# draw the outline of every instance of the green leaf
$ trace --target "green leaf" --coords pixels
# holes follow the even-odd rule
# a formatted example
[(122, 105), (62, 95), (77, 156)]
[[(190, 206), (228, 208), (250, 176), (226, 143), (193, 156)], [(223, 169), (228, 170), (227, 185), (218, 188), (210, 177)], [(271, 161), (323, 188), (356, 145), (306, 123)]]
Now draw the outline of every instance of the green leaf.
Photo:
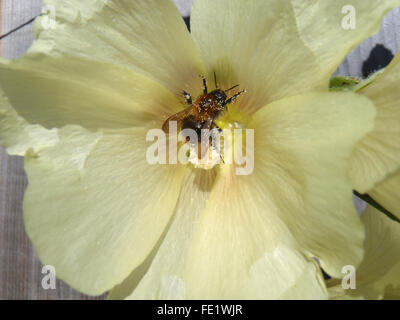
[(354, 88), (358, 86), (358, 85), (361, 81), (360, 79), (352, 77), (348, 77), (338, 76), (330, 79), (330, 82), (329, 87), (330, 91), (354, 91)]

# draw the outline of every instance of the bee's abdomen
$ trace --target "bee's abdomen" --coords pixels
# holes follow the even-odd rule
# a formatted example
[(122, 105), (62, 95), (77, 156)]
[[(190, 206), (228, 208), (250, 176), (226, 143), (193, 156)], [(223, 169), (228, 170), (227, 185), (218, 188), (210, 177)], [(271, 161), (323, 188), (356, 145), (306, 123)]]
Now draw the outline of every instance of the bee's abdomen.
[(197, 121), (195, 117), (193, 116), (187, 116), (182, 122), (182, 130), (187, 129), (191, 129), (195, 131), (199, 141), (201, 138), (201, 130), (203, 127), (205, 123), (205, 121), (203, 122)]

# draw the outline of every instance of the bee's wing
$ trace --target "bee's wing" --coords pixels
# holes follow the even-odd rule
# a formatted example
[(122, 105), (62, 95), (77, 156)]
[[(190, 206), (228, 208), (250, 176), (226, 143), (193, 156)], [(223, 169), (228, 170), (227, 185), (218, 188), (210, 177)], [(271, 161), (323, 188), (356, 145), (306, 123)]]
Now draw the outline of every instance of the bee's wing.
[(167, 118), (163, 124), (162, 129), (165, 133), (169, 133), (169, 127), (170, 121), (175, 121), (179, 124), (191, 111), (191, 109), (190, 107), (173, 115), (168, 118)]

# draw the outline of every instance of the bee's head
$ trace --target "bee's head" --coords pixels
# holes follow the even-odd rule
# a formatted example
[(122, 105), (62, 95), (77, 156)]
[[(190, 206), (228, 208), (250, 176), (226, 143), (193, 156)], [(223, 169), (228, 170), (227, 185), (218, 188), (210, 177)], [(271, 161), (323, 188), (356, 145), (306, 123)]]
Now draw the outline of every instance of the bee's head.
[(217, 90), (213, 90), (211, 93), (215, 98), (219, 105), (224, 105), (225, 102), (227, 97), (224, 91), (223, 91), (219, 89), (215, 89)]

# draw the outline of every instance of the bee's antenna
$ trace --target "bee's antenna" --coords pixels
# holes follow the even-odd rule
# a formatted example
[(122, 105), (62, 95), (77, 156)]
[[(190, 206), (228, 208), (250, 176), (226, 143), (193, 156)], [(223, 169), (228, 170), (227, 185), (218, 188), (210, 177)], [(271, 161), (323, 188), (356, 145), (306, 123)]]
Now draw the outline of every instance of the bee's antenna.
[(233, 89), (239, 86), (239, 84), (236, 85), (226, 90), (224, 90), (225, 93), (228, 92)]
[(214, 70), (214, 77), (215, 85), (216, 89), (219, 89), (217, 82), (216, 72)]

